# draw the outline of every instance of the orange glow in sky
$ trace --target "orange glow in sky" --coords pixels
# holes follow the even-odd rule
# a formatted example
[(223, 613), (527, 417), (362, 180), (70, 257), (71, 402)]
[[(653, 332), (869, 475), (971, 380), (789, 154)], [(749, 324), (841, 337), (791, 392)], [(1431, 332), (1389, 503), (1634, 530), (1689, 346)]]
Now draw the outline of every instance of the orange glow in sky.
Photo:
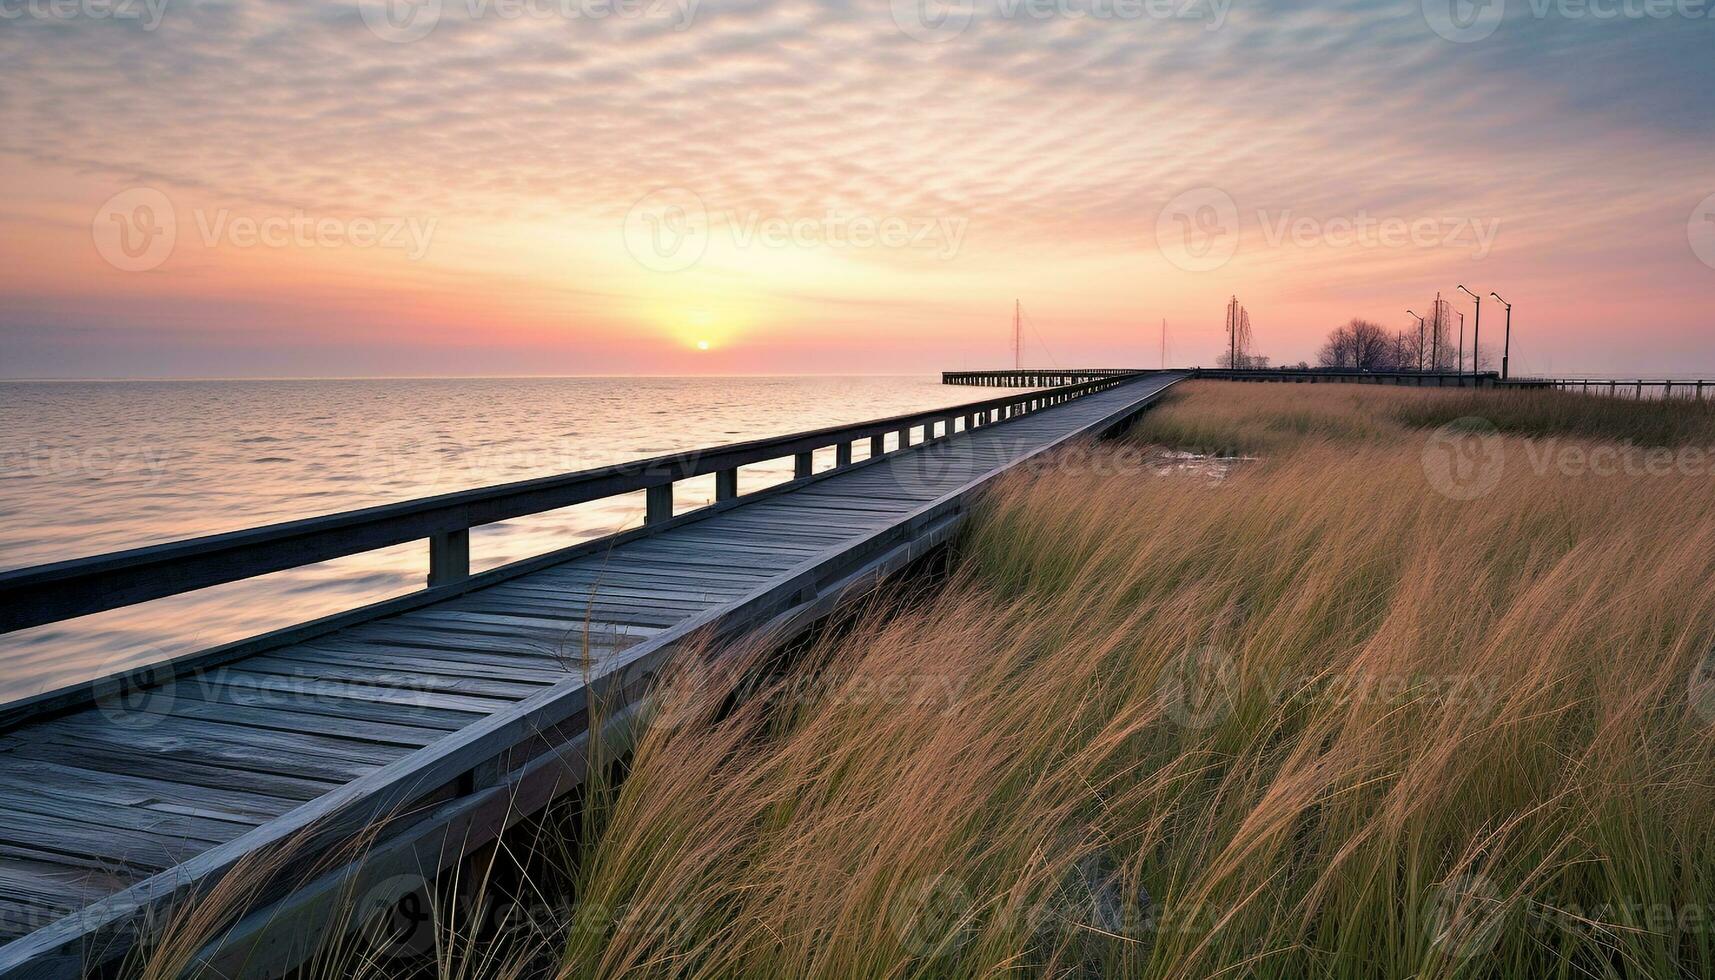
[[(1222, 347), (1224, 302), (1236, 293), (1252, 315), (1256, 350), (1282, 363), (1312, 358), (1328, 328), (1358, 315), (1394, 328), (1463, 281), (1515, 304), (1514, 369), (1526, 373), (1715, 373), (1707, 314), (1715, 302), (1715, 193), (1709, 105), (1711, 20), (1585, 23), (1509, 15), (1484, 36), (1450, 36), (1425, 4), (1198, 6), (1166, 20), (1027, 15), (979, 2), (939, 27), (901, 21), (900, 4), (678, 2), (633, 16), (510, 19), (452, 0), (420, 37), (375, 27), (365, 0), (316, 4), (165, 7), (155, 26), (11, 19), (0, 26), (0, 72), (31, 83), (0, 94), (6, 203), (0, 210), (0, 375), (33, 377), (656, 373), (917, 373), (1009, 363), (1012, 301), (1023, 301), (1031, 364), (1156, 366), (1165, 318), (1170, 362), (1211, 365)], [(1484, 306), (1484, 345), (1500, 340), (1499, 304)]]

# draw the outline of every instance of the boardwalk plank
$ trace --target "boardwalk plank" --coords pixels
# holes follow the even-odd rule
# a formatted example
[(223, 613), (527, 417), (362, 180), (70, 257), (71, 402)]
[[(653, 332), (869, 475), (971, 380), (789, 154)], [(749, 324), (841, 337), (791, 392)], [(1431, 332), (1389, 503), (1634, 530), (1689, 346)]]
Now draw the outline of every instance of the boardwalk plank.
[[(558, 725), (582, 702), (581, 679), (655, 652), (703, 617), (752, 601), (756, 611), (722, 628), (752, 627), (870, 562), (915, 544), (899, 525), (915, 516), (910, 535), (951, 527), (951, 494), (1084, 426), (1112, 418), (1168, 381), (1115, 389), (816, 479), (780, 492), (699, 515), (464, 594), (248, 656), (178, 681), (160, 715), (128, 728), (90, 709), (32, 723), (0, 737), (0, 943), (12, 936), (5, 924), (67, 911), (183, 860), (194, 876), (219, 865), (197, 857), (215, 843), (247, 832), (281, 840), (327, 808), (326, 794), (353, 780), (364, 787), (398, 770), (417, 780), (432, 770), (443, 785), (515, 742), (487, 745), (470, 737), (550, 697)], [(15, 975), (0, 944), (0, 976)]]

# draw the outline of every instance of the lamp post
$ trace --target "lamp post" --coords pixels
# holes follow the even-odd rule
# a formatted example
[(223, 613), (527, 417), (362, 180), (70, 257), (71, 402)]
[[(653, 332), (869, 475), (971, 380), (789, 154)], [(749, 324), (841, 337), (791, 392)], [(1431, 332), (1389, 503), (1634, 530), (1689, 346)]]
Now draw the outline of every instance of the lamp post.
[(1501, 373), (1502, 380), (1506, 380), (1509, 376), (1510, 340), (1510, 317), (1512, 305), (1492, 291), (1491, 295), (1506, 307), (1506, 322)]
[(1461, 284), (1458, 289), (1470, 295), (1475, 301), (1475, 312), (1473, 328), (1473, 360), (1472, 362), (1474, 387), (1481, 387), (1480, 378), (1478, 372), (1480, 361), (1480, 323), (1481, 297)]
[(1423, 348), (1424, 318), (1413, 311), (1408, 309), (1406, 312), (1417, 319), (1419, 323), (1418, 346), (1418, 369), (1421, 374), (1423, 367)]
[(1456, 364), (1456, 373), (1463, 368), (1463, 353), (1465, 322), (1465, 316), (1463, 312), (1459, 310), (1460, 333), (1458, 357)]

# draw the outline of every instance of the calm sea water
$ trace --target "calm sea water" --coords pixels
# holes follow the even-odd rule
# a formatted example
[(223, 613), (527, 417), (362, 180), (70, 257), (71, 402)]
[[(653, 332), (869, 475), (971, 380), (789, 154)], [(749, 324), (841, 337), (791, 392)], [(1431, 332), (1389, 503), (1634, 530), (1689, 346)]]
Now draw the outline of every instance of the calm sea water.
[[(0, 568), (14, 568), (679, 451), (970, 401), (1002, 392), (943, 387), (933, 378), (722, 378), (718, 379), (615, 378), (0, 383)], [(427, 575), (427, 543), (412, 543), (0, 637), (0, 703), (416, 589)], [(641, 493), (472, 530), (472, 570), (492, 567), (641, 523)], [(789, 460), (741, 469), (741, 491), (790, 478)], [(713, 499), (712, 476), (680, 484), (677, 503), (682, 509)]]

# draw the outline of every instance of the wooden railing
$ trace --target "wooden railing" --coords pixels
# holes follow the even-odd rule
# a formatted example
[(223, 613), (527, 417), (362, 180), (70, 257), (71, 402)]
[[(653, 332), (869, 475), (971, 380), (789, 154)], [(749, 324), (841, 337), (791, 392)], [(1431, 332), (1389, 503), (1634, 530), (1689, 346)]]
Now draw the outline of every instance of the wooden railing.
[(1657, 395), (1661, 398), (1683, 398), (1702, 401), (1706, 387), (1715, 390), (1715, 380), (1693, 379), (1665, 379), (1661, 380), (1597, 378), (1524, 378), (1504, 382), (1508, 386), (1525, 386), (1616, 397), (1646, 398), (1646, 393)]
[(951, 371), (942, 373), (942, 383), (948, 385), (1031, 388), (1073, 385), (1106, 379), (1128, 376), (1141, 373), (1142, 369), (1078, 369), (1045, 368), (984, 371)]
[(1224, 369), (1196, 368), (1192, 377), (1203, 379), (1260, 382), (1371, 384), (1438, 387), (1493, 387), (1499, 382), (1499, 375), (1493, 372), (1483, 372), (1475, 375), (1465, 372), (1362, 371), (1340, 369)]
[(676, 482), (713, 473), (717, 506), (738, 497), (738, 467), (789, 457), (794, 460), (794, 481), (811, 477), (815, 451), (833, 447), (836, 469), (853, 465), (853, 443), (868, 438), (871, 459), (886, 454), (885, 437), (898, 433), (896, 451), (929, 442), (1116, 386), (1131, 375), (1117, 374), (1078, 384), (857, 423), (685, 452), (583, 471), (458, 492), (4, 572), (0, 572), (0, 633), (15, 631), (426, 538), (429, 541), (429, 589), (452, 588), (470, 577), (469, 532), (471, 528), (637, 491), (645, 493), (645, 525), (657, 525), (674, 518), (673, 489)]

